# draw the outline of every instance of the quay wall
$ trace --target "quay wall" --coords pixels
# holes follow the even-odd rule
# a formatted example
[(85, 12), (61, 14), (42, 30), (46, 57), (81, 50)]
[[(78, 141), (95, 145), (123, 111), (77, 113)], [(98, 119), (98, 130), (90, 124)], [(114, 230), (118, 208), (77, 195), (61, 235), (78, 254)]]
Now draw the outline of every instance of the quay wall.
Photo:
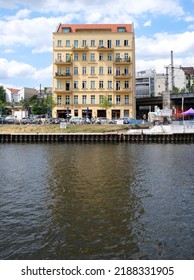
[(118, 142), (141, 143), (194, 143), (194, 133), (174, 133), (168, 134), (164, 133), (164, 134), (160, 133), (156, 134), (148, 134), (140, 133), (136, 134), (122, 133), (84, 133), (80, 134), (74, 133), (66, 133), (44, 134), (25, 134), (0, 134), (0, 143), (44, 143), (75, 142)]

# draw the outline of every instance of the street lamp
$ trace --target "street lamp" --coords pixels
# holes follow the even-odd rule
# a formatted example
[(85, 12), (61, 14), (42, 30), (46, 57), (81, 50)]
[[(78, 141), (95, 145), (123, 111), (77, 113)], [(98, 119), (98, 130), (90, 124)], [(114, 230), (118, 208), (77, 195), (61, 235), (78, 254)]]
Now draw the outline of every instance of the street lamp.
[(86, 114), (86, 118), (89, 118), (89, 108), (87, 106)]
[(69, 118), (69, 107), (67, 107), (67, 112), (66, 115), (68, 121)]

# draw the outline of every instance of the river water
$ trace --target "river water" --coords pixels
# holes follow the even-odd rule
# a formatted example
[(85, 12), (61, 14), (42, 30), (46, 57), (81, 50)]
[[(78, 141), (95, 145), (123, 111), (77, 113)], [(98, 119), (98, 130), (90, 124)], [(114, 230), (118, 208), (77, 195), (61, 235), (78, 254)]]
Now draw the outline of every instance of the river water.
[(0, 156), (1, 160), (0, 179), (0, 259), (100, 259), (194, 259), (194, 161), (194, 144), (172, 144), (88, 143), (63, 143), (59, 144), (0, 144)]

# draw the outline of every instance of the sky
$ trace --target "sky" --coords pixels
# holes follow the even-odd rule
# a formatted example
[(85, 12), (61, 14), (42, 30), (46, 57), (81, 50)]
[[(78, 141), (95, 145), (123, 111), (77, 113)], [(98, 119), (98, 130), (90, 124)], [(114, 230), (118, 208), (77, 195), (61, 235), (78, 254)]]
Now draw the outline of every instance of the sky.
[(0, 84), (5, 87), (18, 88), (28, 87), (35, 88), (42, 88), (52, 86), (52, 39), (53, 35), (60, 23), (86, 23), (133, 23), (135, 32), (136, 58), (136, 71), (140, 71), (148, 69), (154, 70), (158, 73), (165, 73), (165, 67), (171, 64), (171, 51), (173, 51), (174, 67), (194, 67), (194, 0), (95, 0), (94, 1), (86, 0), (0, 0)]

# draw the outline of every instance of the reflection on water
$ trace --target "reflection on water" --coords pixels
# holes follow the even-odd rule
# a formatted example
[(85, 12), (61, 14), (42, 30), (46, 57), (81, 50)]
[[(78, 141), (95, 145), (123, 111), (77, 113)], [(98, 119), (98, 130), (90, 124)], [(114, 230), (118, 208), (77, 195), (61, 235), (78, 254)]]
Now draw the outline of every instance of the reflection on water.
[(124, 143), (114, 144), (72, 144), (6, 144), (0, 145), (0, 154), (2, 161), (0, 172), (1, 179), (0, 194), (0, 255), (0, 259), (194, 259), (194, 188), (193, 183), (194, 179), (193, 170), (194, 158), (192, 154), (193, 145), (128, 144)]

